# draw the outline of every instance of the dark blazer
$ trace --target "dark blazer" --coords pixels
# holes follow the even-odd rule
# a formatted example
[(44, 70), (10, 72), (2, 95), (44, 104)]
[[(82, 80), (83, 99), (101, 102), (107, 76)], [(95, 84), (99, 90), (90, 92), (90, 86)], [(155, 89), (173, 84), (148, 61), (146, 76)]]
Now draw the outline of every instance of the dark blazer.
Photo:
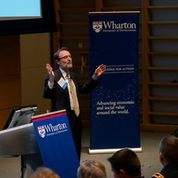
[(178, 178), (178, 162), (172, 162), (174, 163), (170, 163), (163, 167), (161, 171), (162, 172), (158, 172), (151, 176), (153, 177), (150, 178)]
[(161, 173), (164, 177), (165, 178), (178, 178), (178, 162), (174, 162), (176, 163), (170, 163), (164, 167), (161, 171)]
[[(65, 78), (62, 75), (61, 71), (58, 68), (55, 72), (54, 70), (55, 76), (56, 76), (54, 85), (53, 89), (50, 89), (48, 86), (48, 82), (49, 78), (48, 78), (45, 80), (43, 96), (45, 98), (51, 99), (51, 111), (61, 110), (64, 109), (68, 112), (66, 113), (70, 112), (70, 102), (69, 95), (67, 87), (64, 90), (60, 85), (56, 84), (58, 83), (56, 82), (60, 80), (61, 77)], [(83, 85), (80, 85), (78, 81), (77, 75), (74, 73), (70, 73), (70, 76), (73, 81), (74, 81), (76, 88), (78, 97), (79, 93), (88, 93), (94, 88), (95, 88), (98, 82), (98, 81), (93, 80), (92, 78), (84, 83)]]
[[(81, 122), (80, 115), (77, 117), (74, 112), (75, 111), (71, 111), (70, 106), (70, 102), (68, 88), (63, 89), (57, 82), (58, 81), (63, 77), (61, 72), (58, 68), (58, 70), (54, 71), (55, 75), (55, 80), (53, 89), (50, 89), (48, 86), (48, 82), (49, 78), (46, 79), (45, 82), (43, 97), (51, 99), (51, 111), (61, 110), (65, 109), (67, 114), (71, 129), (74, 140), (76, 147), (77, 153), (80, 160), (81, 146), (81, 138), (82, 126)], [(73, 80), (76, 87), (78, 97), (79, 93), (86, 93), (90, 92), (93, 88), (95, 88), (98, 82), (98, 81), (93, 80), (92, 78), (84, 83), (83, 85), (80, 85), (78, 81), (77, 75), (74, 73), (70, 73), (70, 76)]]

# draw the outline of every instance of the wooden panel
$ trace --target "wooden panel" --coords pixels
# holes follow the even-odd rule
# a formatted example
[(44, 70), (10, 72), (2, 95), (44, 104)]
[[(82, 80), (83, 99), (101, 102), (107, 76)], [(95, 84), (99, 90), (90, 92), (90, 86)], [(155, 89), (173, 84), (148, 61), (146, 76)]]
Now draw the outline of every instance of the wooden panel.
[(0, 128), (2, 129), (5, 124), (7, 119), (8, 119), (9, 115), (10, 115), (11, 109), (2, 109), (4, 110), (0, 110), (0, 118), (1, 116), (0, 123)]
[(0, 108), (1, 110), (4, 109), (11, 107), (13, 107), (19, 105), (20, 105), (21, 97), (21, 90), (20, 81), (20, 77), (15, 77), (3, 76), (6, 78), (0, 78), (1, 81), (0, 86), (0, 94), (1, 92), (0, 97)]
[(0, 64), (1, 68), (0, 73), (0, 120), (0, 128), (2, 128), (12, 108), (16, 106), (20, 106), (21, 102), (21, 91), (20, 70), (20, 57), (19, 40), (19, 36), (0, 36)]
[(20, 73), (20, 56), (19, 41), (19, 37), (17, 36), (0, 36), (0, 64), (1, 68), (0, 73), (0, 77), (2, 77), (17, 74), (19, 75)]

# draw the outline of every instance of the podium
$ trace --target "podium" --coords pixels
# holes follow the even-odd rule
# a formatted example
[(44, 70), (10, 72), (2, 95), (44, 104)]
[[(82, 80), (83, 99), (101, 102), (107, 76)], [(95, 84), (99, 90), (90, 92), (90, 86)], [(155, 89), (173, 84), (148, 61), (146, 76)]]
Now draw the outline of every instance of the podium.
[(25, 155), (29, 154), (38, 153), (39, 151), (38, 145), (36, 140), (34, 130), (33, 123), (29, 123), (31, 124), (27, 124), (20, 126), (15, 127), (0, 131), (0, 156), (12, 156)]
[[(14, 127), (5, 130), (1, 130), (0, 133), (0, 157), (6, 157), (10, 158), (16, 156), (21, 156), (21, 178), (28, 177), (32, 172), (32, 168), (35, 169), (38, 165), (42, 165), (42, 162), (40, 153), (37, 141), (35, 136), (33, 123), (23, 125)], [(28, 168), (26, 168), (27, 166), (28, 164)]]
[[(31, 164), (32, 169), (34, 170), (38, 167), (42, 165), (50, 168), (60, 175), (61, 178), (77, 178), (77, 169), (79, 165), (79, 162), (75, 147), (68, 120), (65, 110), (61, 110), (63, 111), (58, 111), (39, 115), (32, 117), (32, 123), (27, 124), (15, 127), (0, 131), (0, 156), (6, 156), (10, 157), (17, 156), (22, 156), (22, 176), (24, 172), (23, 161), (24, 157), (28, 159)], [(35, 153), (39, 159), (40, 164), (36, 165), (32, 158)], [(70, 166), (70, 171), (67, 170)]]

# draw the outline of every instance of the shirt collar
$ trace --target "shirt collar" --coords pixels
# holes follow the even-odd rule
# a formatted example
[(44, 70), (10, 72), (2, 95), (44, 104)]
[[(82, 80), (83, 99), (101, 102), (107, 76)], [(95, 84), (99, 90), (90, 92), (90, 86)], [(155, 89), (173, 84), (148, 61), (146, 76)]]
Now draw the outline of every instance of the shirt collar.
[(59, 68), (61, 72), (63, 77), (66, 79), (67, 74), (68, 73), (63, 70), (64, 69)]

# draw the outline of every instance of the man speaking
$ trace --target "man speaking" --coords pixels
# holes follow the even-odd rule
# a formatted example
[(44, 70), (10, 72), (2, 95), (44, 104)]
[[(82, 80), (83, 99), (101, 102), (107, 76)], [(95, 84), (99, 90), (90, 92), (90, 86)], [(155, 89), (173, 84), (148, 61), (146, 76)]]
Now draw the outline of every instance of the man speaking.
[(98, 79), (106, 70), (106, 66), (103, 64), (99, 65), (95, 70), (94, 73), (90, 79), (84, 83), (85, 84), (80, 85), (76, 74), (72, 72), (71, 73), (72, 66), (73, 67), (71, 54), (68, 49), (63, 47), (63, 48), (58, 49), (54, 54), (54, 59), (56, 63), (58, 66), (57, 70), (53, 71), (53, 69), (50, 64), (46, 64), (46, 69), (48, 74), (48, 78), (45, 80), (44, 95), (43, 93), (44, 98), (52, 99), (51, 100), (51, 111), (63, 110), (64, 109), (66, 110), (70, 125), (74, 141), (79, 159), (80, 159), (81, 147), (81, 141), (82, 127), (80, 115), (80, 111), (78, 97), (79, 93), (88, 93), (93, 89), (95, 88), (98, 83)]

